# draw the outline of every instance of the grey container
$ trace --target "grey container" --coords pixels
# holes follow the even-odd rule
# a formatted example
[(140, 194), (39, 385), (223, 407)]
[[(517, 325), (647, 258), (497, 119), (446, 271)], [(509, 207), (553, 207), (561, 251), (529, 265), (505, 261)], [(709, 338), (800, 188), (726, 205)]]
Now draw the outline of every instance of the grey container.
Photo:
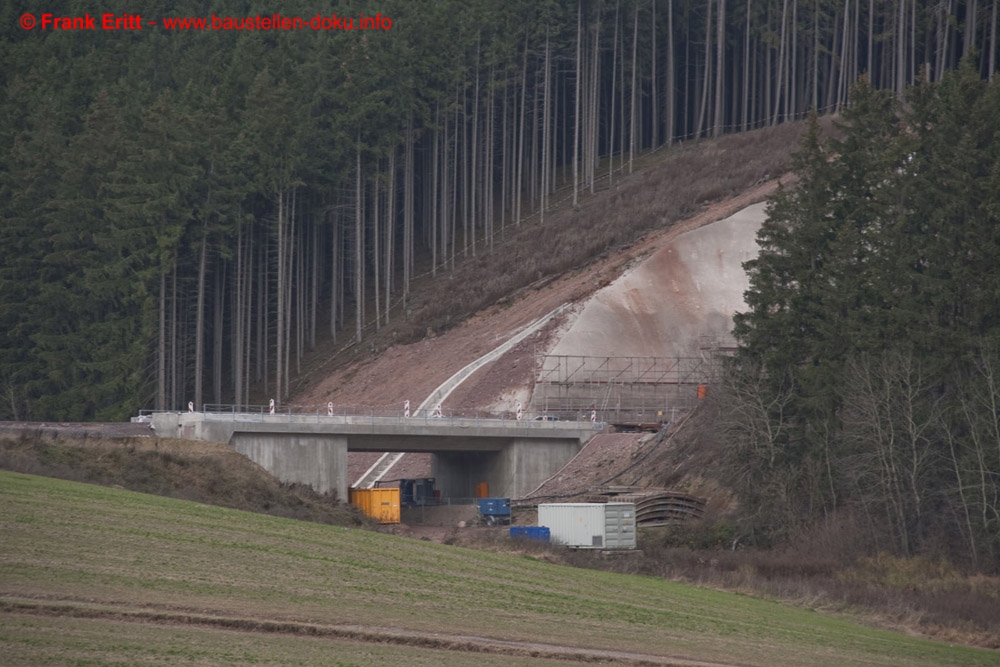
[(612, 549), (636, 549), (636, 519), (634, 503), (567, 503), (565, 504), (539, 504), (538, 509), (538, 525), (549, 527), (551, 542), (577, 548)]

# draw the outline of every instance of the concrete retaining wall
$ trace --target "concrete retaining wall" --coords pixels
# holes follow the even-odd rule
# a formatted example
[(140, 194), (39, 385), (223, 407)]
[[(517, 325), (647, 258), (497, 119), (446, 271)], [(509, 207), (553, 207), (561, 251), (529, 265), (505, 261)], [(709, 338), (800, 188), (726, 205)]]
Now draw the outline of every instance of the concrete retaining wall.
[(264, 433), (235, 433), (230, 444), (237, 451), (267, 470), (282, 482), (307, 484), (320, 493), (333, 493), (339, 501), (346, 502), (348, 497), (347, 460), (347, 438), (343, 437)]

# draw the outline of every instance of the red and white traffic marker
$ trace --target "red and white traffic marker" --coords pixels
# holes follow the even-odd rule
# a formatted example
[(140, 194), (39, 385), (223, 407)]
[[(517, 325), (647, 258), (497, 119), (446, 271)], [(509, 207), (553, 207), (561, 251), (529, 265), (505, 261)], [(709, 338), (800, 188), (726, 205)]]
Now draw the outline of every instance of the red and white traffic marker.
[(269, 414), (275, 414), (275, 402), (273, 398), (269, 400)]
[(442, 418), (442, 408), (440, 404), (438, 404), (435, 408), (434, 416), (438, 418)]
[(334, 412), (333, 402), (328, 402), (327, 408), (328, 416), (333, 416)]
[(516, 418), (518, 421), (522, 420), (523, 415), (523, 411), (521, 402), (517, 402), (516, 413)]
[(409, 418), (410, 416), (410, 401), (405, 399), (404, 404), (404, 418)]
[(592, 423), (596, 423), (597, 419), (596, 415), (596, 411), (592, 410), (590, 419)]
[(193, 402), (189, 402), (188, 405), (188, 409), (189, 413), (193, 413), (194, 411), (194, 406)]

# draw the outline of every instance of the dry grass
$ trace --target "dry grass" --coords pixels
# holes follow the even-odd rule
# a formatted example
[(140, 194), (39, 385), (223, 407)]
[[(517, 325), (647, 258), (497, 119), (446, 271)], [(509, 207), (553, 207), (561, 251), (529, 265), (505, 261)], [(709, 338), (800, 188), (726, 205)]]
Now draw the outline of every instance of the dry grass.
[(107, 486), (115, 486), (134, 491), (282, 517), (327, 524), (358, 526), (366, 521), (360, 514), (328, 495), (318, 494), (308, 486), (282, 484), (261, 468), (225, 445), (154, 438), (91, 439), (69, 440), (28, 435), (15, 438), (0, 438), (0, 469)]

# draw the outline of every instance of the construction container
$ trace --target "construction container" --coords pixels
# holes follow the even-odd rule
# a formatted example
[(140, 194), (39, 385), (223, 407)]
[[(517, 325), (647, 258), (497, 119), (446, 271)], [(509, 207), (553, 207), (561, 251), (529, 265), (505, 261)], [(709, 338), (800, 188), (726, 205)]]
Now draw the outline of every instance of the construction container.
[(434, 486), (435, 482), (435, 478), (418, 478), (414, 479), (399, 479), (399, 487), (401, 491), (401, 504), (407, 506), (423, 506), (435, 504), (436, 500)]
[(477, 501), (480, 522), (488, 525), (501, 524), (509, 524), (511, 520), (510, 498), (479, 498)]
[(566, 504), (539, 504), (538, 509), (538, 524), (549, 528), (551, 542), (577, 548), (612, 549), (636, 549), (636, 516), (634, 503), (568, 503)]
[(400, 523), (400, 488), (349, 489), (349, 500), (350, 504), (359, 508), (366, 515), (383, 524), (391, 524)]
[(475, 485), (475, 489), (474, 493), (476, 498), (485, 498), (489, 496), (488, 483), (486, 482), (480, 482)]
[(546, 542), (550, 542), (550, 528), (543, 526), (534, 527), (528, 526), (512, 526), (510, 529), (510, 538), (520, 538), (536, 540)]

